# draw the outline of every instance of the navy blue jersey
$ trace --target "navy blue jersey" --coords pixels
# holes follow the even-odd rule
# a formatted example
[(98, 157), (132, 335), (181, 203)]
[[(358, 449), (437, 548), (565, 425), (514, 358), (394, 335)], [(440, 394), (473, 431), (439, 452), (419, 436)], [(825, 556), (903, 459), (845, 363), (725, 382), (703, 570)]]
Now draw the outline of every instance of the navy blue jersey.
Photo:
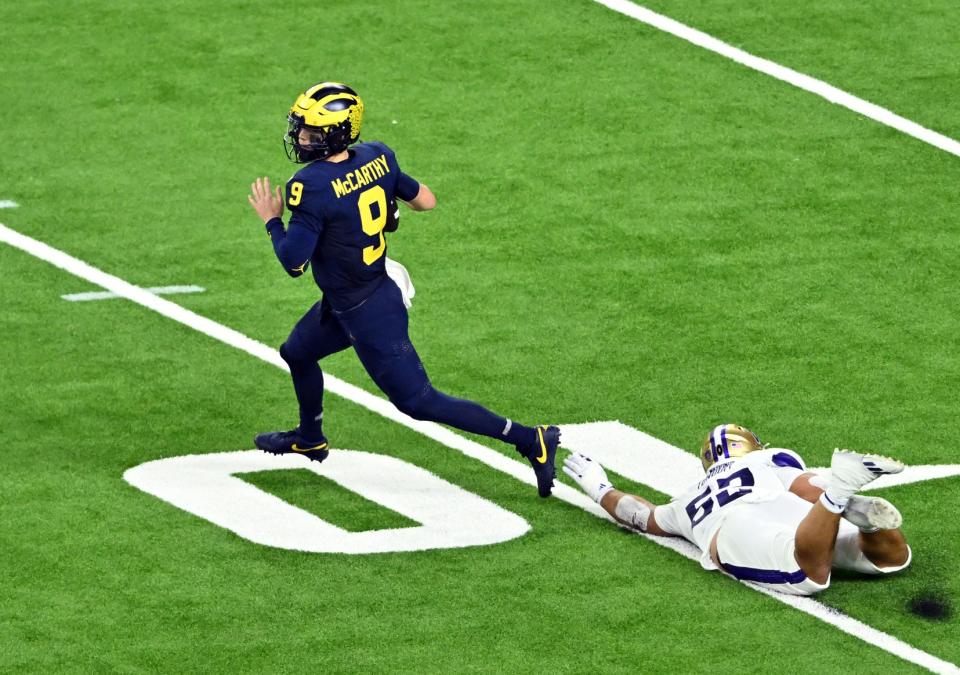
[(310, 264), (316, 282), (334, 309), (343, 310), (356, 306), (370, 295), (385, 278), (386, 239), (383, 231), (388, 222), (388, 206), (397, 198), (408, 201), (417, 196), (419, 183), (401, 172), (394, 154), (384, 143), (370, 142), (351, 146), (348, 160), (337, 163), (317, 160), (299, 170), (286, 184), (285, 198), (291, 215), (286, 232), (279, 217), (266, 223), (277, 255), (289, 275), (300, 276)]

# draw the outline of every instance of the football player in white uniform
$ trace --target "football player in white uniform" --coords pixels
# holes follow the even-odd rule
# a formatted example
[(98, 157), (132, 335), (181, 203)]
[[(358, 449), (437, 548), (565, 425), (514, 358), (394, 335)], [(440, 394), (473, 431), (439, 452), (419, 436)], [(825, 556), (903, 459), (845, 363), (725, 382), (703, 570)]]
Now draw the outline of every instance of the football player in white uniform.
[(903, 463), (883, 456), (838, 450), (833, 453), (829, 480), (807, 471), (803, 460), (792, 450), (766, 448), (752, 431), (734, 423), (716, 426), (702, 444), (701, 459), (707, 476), (668, 504), (659, 505), (615, 489), (598, 463), (577, 452), (565, 459), (563, 471), (622, 525), (655, 535), (683, 537), (701, 549), (701, 565), (708, 570), (718, 569), (735, 578), (789, 594), (810, 595), (828, 588), (833, 567), (871, 574), (884, 574), (902, 570), (910, 564), (911, 552), (899, 528), (903, 518), (890, 501), (855, 494), (880, 475), (902, 472)]

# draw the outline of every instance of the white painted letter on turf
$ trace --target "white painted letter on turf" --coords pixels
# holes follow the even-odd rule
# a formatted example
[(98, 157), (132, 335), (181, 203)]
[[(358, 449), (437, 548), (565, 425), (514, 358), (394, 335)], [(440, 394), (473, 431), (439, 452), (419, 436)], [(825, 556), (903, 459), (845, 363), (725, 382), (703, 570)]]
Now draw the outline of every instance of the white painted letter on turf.
[(701, 462), (694, 455), (635, 428), (616, 421), (604, 421), (579, 424), (562, 424), (562, 442), (564, 447), (591, 457), (604, 467), (669, 496), (679, 494), (704, 477)]
[[(444, 480), (427, 471), (396, 458), (377, 454), (339, 449), (322, 465), (297, 456), (271, 456), (255, 450), (175, 457), (143, 463), (124, 472), (124, 479), (135, 487), (258, 544), (307, 552), (361, 554), (451, 548), (496, 544), (522, 536), (531, 528), (523, 518)], [(349, 533), (238, 478), (233, 474), (284, 469), (308, 469), (387, 508), (418, 522), (421, 526)]]

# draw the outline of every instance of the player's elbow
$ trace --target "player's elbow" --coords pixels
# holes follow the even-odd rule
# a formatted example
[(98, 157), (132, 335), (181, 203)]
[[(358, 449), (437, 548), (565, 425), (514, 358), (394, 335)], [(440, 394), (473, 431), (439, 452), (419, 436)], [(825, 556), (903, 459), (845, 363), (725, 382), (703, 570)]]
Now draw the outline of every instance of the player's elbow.
[(303, 275), (304, 274), (309, 263), (309, 260), (300, 262), (285, 257), (280, 260), (281, 264), (288, 275), (295, 278)]
[(304, 274), (310, 261), (308, 257), (304, 260), (304, 252), (293, 249), (292, 247), (281, 246), (276, 248), (277, 259), (290, 277), (298, 277)]
[(430, 210), (436, 207), (437, 203), (436, 197), (432, 191), (424, 185), (425, 190), (425, 194), (423, 196), (422, 206), (423, 210)]
[(415, 211), (426, 211), (435, 208), (436, 204), (436, 197), (427, 185), (421, 183), (418, 193), (415, 198), (408, 203)]
[(663, 508), (653, 504), (648, 522), (647, 533), (657, 536), (668, 537), (679, 536), (665, 526), (669, 519), (661, 512), (661, 520), (658, 521), (657, 514), (658, 509)]

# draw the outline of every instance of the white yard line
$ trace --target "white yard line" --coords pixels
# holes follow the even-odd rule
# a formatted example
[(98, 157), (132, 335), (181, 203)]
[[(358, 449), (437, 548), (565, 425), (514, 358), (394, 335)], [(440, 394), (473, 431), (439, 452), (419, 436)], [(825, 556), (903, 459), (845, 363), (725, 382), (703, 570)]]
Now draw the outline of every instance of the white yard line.
[[(0, 240), (72, 274), (220, 341), (285, 370), (287, 366), (275, 349), (112, 275), (104, 272), (66, 253), (0, 224)], [(529, 485), (536, 485), (530, 466), (463, 437), (435, 423), (414, 420), (398, 411), (390, 402), (326, 373), (324, 377), (327, 390), (420, 433)], [(938, 673), (960, 673), (955, 665), (938, 658), (810, 598), (796, 598), (755, 588), (775, 599), (836, 627), (842, 631), (889, 653)], [(609, 518), (602, 509), (578, 490), (558, 482), (553, 494), (561, 500), (579, 507), (599, 517)], [(672, 538), (646, 537), (651, 541), (674, 550), (695, 561), (699, 556), (695, 548), (685, 541)]]
[(10, 200), (0, 200), (0, 209), (18, 208), (16, 207), (20, 206), (14, 201)]
[(755, 56), (720, 40), (710, 35), (626, 0), (593, 0), (599, 4), (755, 70), (797, 87), (931, 145), (956, 156), (960, 156), (960, 142), (922, 126), (891, 111), (848, 93), (829, 84), (766, 59)]
[[(111, 291), (92, 291), (71, 294), (61, 295), (62, 299), (75, 302), (86, 301), (93, 301), (119, 298), (124, 297)], [(205, 288), (193, 285), (173, 285), (175, 286), (152, 287), (142, 289), (157, 295), (184, 294), (205, 292)]]

